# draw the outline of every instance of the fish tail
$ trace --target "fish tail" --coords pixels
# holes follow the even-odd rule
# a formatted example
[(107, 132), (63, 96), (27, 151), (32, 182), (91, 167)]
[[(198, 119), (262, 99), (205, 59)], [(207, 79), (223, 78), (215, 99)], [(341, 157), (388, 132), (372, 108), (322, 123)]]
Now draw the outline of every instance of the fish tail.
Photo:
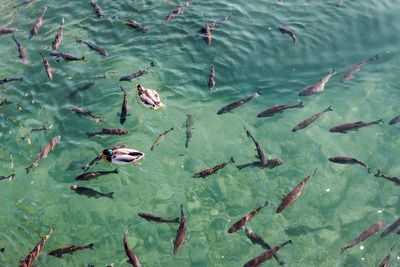
[(176, 223), (180, 223), (180, 218), (178, 217), (172, 220), (174, 221), (172, 222)]
[(229, 163), (235, 163), (235, 161), (233, 157), (232, 156), (228, 162)]
[(268, 206), (269, 202), (267, 201), (266, 200), (262, 206), (263, 209), (265, 207)]
[(15, 180), (15, 173), (14, 173), (10, 175), (8, 179), (11, 181), (11, 180)]
[(338, 72), (333, 68), (330, 74), (330, 76), (333, 76)]
[(294, 107), (300, 108), (304, 107), (302, 100), (300, 103), (299, 103)]
[(86, 133), (89, 138), (93, 137), (94, 135), (95, 137), (95, 133)]
[(245, 164), (241, 165), (238, 165), (236, 166), (239, 171), (243, 169), (244, 168), (248, 167), (250, 164)]
[(261, 94), (261, 90), (257, 90), (255, 94), (254, 93), (254, 98), (256, 98), (260, 96)]
[(78, 43), (82, 43), (82, 40), (80, 39), (76, 39), (77, 44)]
[(105, 196), (109, 198), (113, 199), (113, 196), (114, 192), (109, 192), (111, 193), (107, 193), (103, 196)]
[(333, 111), (332, 106), (330, 106), (323, 111), (324, 112)]
[(382, 176), (382, 172), (378, 169), (377, 168), (377, 173), (373, 176), (377, 177), (381, 177)]
[(375, 121), (371, 122), (374, 124), (379, 124), (384, 123), (384, 120), (383, 119), (380, 119)]
[(33, 164), (31, 164), (31, 165), (25, 168), (26, 170), (27, 175), (28, 174), (30, 170), (33, 166)]
[(371, 172), (371, 168), (367, 167), (367, 170), (370, 175)]
[(367, 62), (374, 61), (374, 60), (378, 60), (379, 58), (378, 54), (375, 55), (367, 60)]
[(150, 67), (155, 67), (155, 63), (152, 61), (151, 60)]
[(83, 61), (85, 60), (85, 56), (83, 56), (79, 59)]
[(92, 249), (94, 249), (93, 245), (94, 247), (94, 243), (90, 243), (92, 244), (87, 245), (87, 248)]

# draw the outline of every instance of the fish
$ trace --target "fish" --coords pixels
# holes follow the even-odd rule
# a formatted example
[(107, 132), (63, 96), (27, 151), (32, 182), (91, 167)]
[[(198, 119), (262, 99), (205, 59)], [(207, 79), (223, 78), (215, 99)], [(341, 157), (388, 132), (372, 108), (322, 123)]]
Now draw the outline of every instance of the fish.
[(380, 264), (379, 267), (389, 267), (389, 263), (390, 261), (391, 255), (395, 246), (394, 244), (391, 249), (389, 254), (387, 255), (386, 256)]
[(52, 151), (61, 138), (61, 136), (54, 136), (50, 141), (39, 154), (36, 158), (32, 163), (31, 165), (25, 168), (27, 173), (29, 173), (29, 171), (32, 167), (36, 167), (38, 166), (41, 159), (46, 158), (48, 154)]
[(12, 8), (17, 8), (22, 6), (27, 5), (30, 3), (37, 1), (35, 0), (26, 0), (22, 2), (22, 3), (15, 6)]
[(84, 195), (90, 198), (91, 197), (97, 198), (104, 197), (111, 198), (112, 200), (114, 192), (107, 193), (103, 193), (95, 190), (91, 188), (86, 187), (82, 187), (75, 184), (74, 184), (70, 186), (70, 190), (71, 189), (77, 193), (77, 194)]
[(240, 229), (256, 215), (265, 207), (268, 205), (268, 201), (267, 200), (264, 204), (247, 214), (240, 219), (236, 222), (228, 229), (228, 233), (233, 233), (239, 230)]
[(189, 1), (178, 7), (169, 13), (169, 14), (165, 19), (166, 22), (170, 22), (171, 20), (175, 18), (179, 15), (183, 13), (185, 9), (186, 9), (190, 6), (192, 2), (190, 1)]
[(124, 90), (122, 86), (120, 88), (123, 93), (124, 94), (123, 99), (121, 110), (122, 111), (118, 114), (120, 118), (120, 124), (123, 125), (125, 123), (126, 119), (129, 114), (128, 113), (128, 99), (126, 91)]
[(395, 117), (389, 121), (389, 125), (393, 125), (396, 124), (400, 122), (400, 115), (399, 115)]
[(360, 128), (376, 124), (380, 124), (383, 123), (383, 119), (379, 119), (379, 120), (367, 122), (360, 121), (338, 125), (329, 129), (330, 132), (335, 133), (346, 133), (349, 131), (358, 131)]
[(343, 83), (344, 83), (352, 79), (354, 74), (360, 70), (361, 68), (362, 67), (372, 61), (379, 59), (378, 55), (376, 55), (374, 56), (369, 58), (365, 60), (363, 60), (353, 65), (344, 75), (340, 82)]
[(5, 78), (0, 80), (0, 85), (2, 85), (6, 83), (11, 82), (17, 81), (22, 82), (23, 80), (23, 78), (22, 77), (18, 78), (14, 78), (10, 77), (12, 78)]
[(396, 230), (398, 228), (399, 228), (399, 231), (400, 230), (399, 226), (400, 228), (400, 216), (397, 220), (390, 225), (382, 232), (381, 236), (382, 238), (388, 235), (392, 232)]
[(279, 159), (269, 159), (271, 160), (266, 160), (266, 162), (256, 161), (248, 163), (241, 165), (237, 165), (238, 170), (242, 170), (244, 168), (251, 167), (266, 168), (272, 169), (276, 167), (285, 163), (283, 160)]
[(226, 166), (226, 165), (230, 163), (234, 163), (235, 162), (232, 156), (229, 161), (221, 163), (217, 165), (210, 168), (207, 168), (202, 170), (198, 172), (193, 175), (193, 178), (203, 178), (214, 173), (215, 173)]
[(265, 151), (258, 142), (251, 134), (247, 129), (246, 132), (246, 133), (249, 138), (251, 138), (254, 143), (256, 147), (257, 152), (257, 156), (261, 163), (266, 163), (267, 159), (266, 158), (266, 153)]
[(142, 24), (135, 20), (126, 20), (128, 21), (124, 24), (140, 32), (144, 32), (142, 33), (148, 32), (149, 29), (146, 27), (142, 25)]
[(53, 80), (53, 75), (51, 67), (48, 61), (43, 55), (41, 52), (40, 54), (42, 58), (44, 67), (47, 75), (50, 80)]
[(165, 138), (165, 135), (175, 129), (173, 127), (168, 130), (160, 134), (153, 143), (151, 147), (151, 151), (154, 151), (155, 147)]
[(180, 219), (179, 217), (171, 219), (162, 218), (162, 217), (148, 213), (144, 212), (139, 212), (138, 215), (139, 216), (147, 220), (148, 221), (154, 221), (160, 223), (180, 223)]
[(345, 156), (339, 156), (337, 157), (330, 157), (329, 160), (330, 161), (334, 163), (343, 164), (358, 164), (364, 167), (368, 170), (368, 173), (372, 172), (371, 171), (369, 167), (363, 162), (357, 159), (351, 157)]
[(303, 108), (304, 106), (302, 101), (297, 104), (289, 105), (280, 105), (267, 109), (263, 111), (258, 114), (257, 115), (258, 118), (265, 117), (271, 117), (275, 115), (276, 113), (280, 113), (287, 109), (298, 108)]
[(350, 242), (340, 249), (342, 254), (345, 250), (350, 248), (365, 240), (372, 235), (379, 231), (379, 229), (383, 227), (384, 223), (384, 221), (379, 221), (379, 222), (371, 226), (366, 230), (360, 234), (360, 235)]
[(186, 138), (185, 147), (187, 150), (189, 143), (189, 142), (192, 137), (193, 124), (193, 120), (192, 115), (188, 114), (187, 113), (187, 118), (185, 123), (186, 129)]
[[(246, 235), (250, 240), (253, 244), (257, 244), (261, 246), (261, 247), (266, 250), (270, 250), (273, 248), (267, 243), (259, 236), (251, 230), (247, 228), (245, 230)], [(273, 257), (275, 258), (279, 265), (284, 266), (285, 264), (285, 262), (279, 260), (279, 259), (274, 253)]]
[(330, 225), (328, 226), (313, 228), (310, 227), (305, 225), (300, 225), (296, 227), (290, 227), (292, 228), (285, 229), (285, 233), (292, 236), (302, 236), (311, 233), (323, 230), (329, 230), (333, 231), (335, 230), (333, 226)]
[(292, 240), (289, 240), (267, 251), (252, 259), (243, 265), (243, 267), (250, 267), (257, 266), (268, 260), (272, 258), (273, 254), (274, 255), (281, 249), (288, 244), (292, 244), (293, 243)]
[(53, 229), (51, 228), (48, 234), (43, 237), (37, 244), (29, 253), (25, 258), (20, 260), (19, 267), (32, 267), (34, 266), (33, 263), (39, 255), (43, 248), (43, 247), (48, 239), (49, 239), (53, 231)]
[(46, 121), (45, 125), (37, 128), (33, 128), (29, 131), (31, 132), (42, 131), (50, 131), (53, 127), (53, 125), (51, 124), (49, 125), (47, 121)]
[(105, 57), (105, 56), (109, 55), (108, 54), (104, 49), (97, 45), (94, 41), (88, 40), (77, 39), (76, 42), (79, 43), (85, 44), (88, 48), (92, 50)]
[(19, 58), (22, 59), (23, 62), (26, 63), (28, 62), (28, 57), (25, 49), (21, 43), (16, 39), (14, 34), (13, 33), (12, 38), (16, 44), (18, 49), (19, 54)]
[(62, 20), (57, 32), (57, 33), (53, 41), (52, 42), (52, 49), (54, 50), (58, 50), (58, 49), (61, 45), (63, 41), (63, 30), (65, 21), (63, 16), (62, 19)]
[(47, 6), (43, 8), (41, 14), (30, 31), (30, 39), (34, 36), (38, 34), (39, 29), (41, 26), (42, 25), (44, 16), (48, 8)]
[(11, 174), (7, 176), (4, 176), (0, 175), (0, 180), (7, 180), (7, 179), (11, 181), (11, 180), (15, 179), (14, 176), (15, 178), (15, 173)]
[(73, 254), (73, 252), (86, 249), (95, 249), (93, 248), (94, 244), (93, 243), (86, 245), (74, 245), (57, 249), (53, 250), (47, 254), (53, 256), (58, 257), (62, 257), (63, 254)]
[(276, 211), (276, 213), (281, 213), (286, 207), (295, 202), (297, 198), (301, 195), (302, 191), (302, 190), (307, 183), (316, 173), (317, 169), (314, 169), (313, 173), (307, 176), (291, 191), (282, 199)]
[(95, 0), (91, 0), (91, 2), (90, 0), (91, 4), (95, 11), (96, 15), (100, 18), (104, 17), (105, 15), (104, 11), (102, 9)]
[(106, 128), (102, 128), (102, 129), (96, 132), (90, 132), (86, 133), (89, 138), (98, 135), (121, 135), (128, 134), (128, 130), (124, 129), (118, 129)]
[(72, 106), (68, 108), (70, 109), (74, 112), (79, 116), (82, 116), (94, 119), (97, 122), (103, 121), (104, 119), (104, 118), (100, 116), (93, 113), (92, 112), (78, 106)]
[(78, 57), (71, 55), (56, 51), (52, 51), (51, 53), (50, 51), (50, 55), (56, 58), (56, 60), (59, 60), (61, 58), (65, 61), (69, 62), (70, 61), (84, 61), (85, 59), (85, 57), (84, 56), (80, 57)]
[(216, 84), (215, 77), (215, 71), (214, 64), (212, 64), (210, 70), (208, 84), (209, 90), (210, 90), (214, 89)]
[(330, 73), (322, 78), (317, 82), (311, 85), (302, 91), (297, 95), (302, 96), (308, 96), (314, 94), (320, 93), (324, 91), (326, 83), (330, 80), (332, 76), (334, 76), (337, 72), (334, 70), (332, 70), (331, 73)]
[(230, 15), (229, 15), (227, 16), (226, 16), (222, 19), (221, 19), (209, 24), (207, 24), (199, 31), (202, 32), (204, 35), (204, 39), (207, 45), (210, 45), (212, 41), (212, 30), (213, 30), (225, 21), (226, 21), (229, 19)]
[(109, 174), (118, 174), (120, 170), (116, 169), (112, 171), (102, 171), (92, 172), (84, 173), (75, 177), (76, 180), (88, 180), (96, 178), (100, 176), (106, 175)]
[(149, 67), (145, 68), (147, 69), (140, 70), (134, 73), (123, 76), (118, 80), (121, 81), (126, 81), (130, 82), (134, 79), (144, 75), (147, 74), (150, 67), (154, 67), (156, 65), (152, 62), (151, 62)]
[(17, 31), (19, 31), (15, 28), (1, 28), (0, 26), (0, 36), (3, 35), (15, 33)]
[(380, 171), (381, 170), (377, 170), (377, 173), (373, 176), (377, 177), (381, 177), (394, 183), (396, 184), (394, 185), (400, 186), (400, 178), (387, 176)]
[(229, 112), (230, 112), (235, 109), (246, 103), (255, 98), (261, 95), (261, 93), (262, 92), (258, 91), (252, 95), (246, 97), (242, 99), (240, 99), (225, 106), (220, 109), (217, 113), (219, 115)]
[(77, 88), (66, 96), (71, 97), (75, 97), (77, 93), (82, 92), (80, 91), (85, 91), (89, 89), (95, 85), (96, 83), (92, 81), (88, 82)]
[(180, 205), (181, 213), (180, 223), (179, 227), (177, 231), (176, 237), (173, 243), (174, 243), (173, 250), (173, 255), (175, 256), (180, 248), (182, 247), (185, 241), (185, 238), (187, 230), (187, 225), (186, 216), (183, 209), (183, 205)]
[(296, 45), (298, 39), (297, 38), (293, 30), (287, 27), (280, 27), (278, 28), (282, 34), (288, 34), (292, 40), (293, 41), (293, 45)]
[(0, 107), (4, 105), (7, 105), (13, 103), (8, 100), (9, 99), (4, 98), (2, 99), (1, 99), (0, 103)]
[(129, 246), (128, 241), (128, 232), (127, 230), (124, 234), (123, 239), (124, 249), (126, 254), (128, 258), (128, 263), (135, 267), (141, 267), (141, 265), (137, 256)]
[(307, 127), (321, 117), (324, 113), (329, 111), (333, 111), (332, 107), (330, 106), (324, 110), (320, 112), (315, 114), (301, 122), (295, 126), (292, 130), (292, 132), (295, 132), (299, 130), (303, 129)]

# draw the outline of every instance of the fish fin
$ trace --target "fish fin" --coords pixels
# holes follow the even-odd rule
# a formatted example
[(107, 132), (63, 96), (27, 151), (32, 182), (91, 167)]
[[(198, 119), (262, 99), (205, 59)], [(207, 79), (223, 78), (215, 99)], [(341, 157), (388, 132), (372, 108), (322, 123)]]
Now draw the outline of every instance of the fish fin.
[(30, 170), (33, 166), (33, 164), (31, 164), (31, 165), (25, 168), (26, 170), (27, 175), (28, 174)]
[(367, 168), (368, 173), (370, 174), (371, 172), (371, 168)]
[(377, 177), (381, 177), (382, 176), (382, 172), (378, 169), (377, 168), (377, 173), (373, 176)]
[(110, 198), (113, 199), (113, 196), (114, 192), (110, 192), (110, 193), (105, 194), (105, 196)]
[(235, 163), (235, 161), (233, 157), (232, 156), (228, 162), (229, 163)]
[(119, 169), (117, 168), (112, 172), (117, 173), (119, 173)]
[(332, 106), (330, 106), (323, 111), (324, 112), (333, 111)]

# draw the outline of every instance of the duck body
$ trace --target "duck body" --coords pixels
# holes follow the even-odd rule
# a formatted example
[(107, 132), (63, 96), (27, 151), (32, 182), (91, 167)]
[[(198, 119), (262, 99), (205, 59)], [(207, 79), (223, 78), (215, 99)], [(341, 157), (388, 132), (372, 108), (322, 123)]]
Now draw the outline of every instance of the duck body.
[(146, 107), (152, 109), (157, 109), (161, 107), (165, 106), (161, 101), (158, 92), (152, 89), (146, 88), (138, 84), (137, 86), (138, 94), (138, 98), (141, 103)]
[(100, 156), (110, 162), (114, 164), (121, 165), (131, 164), (134, 163), (144, 157), (145, 155), (144, 153), (134, 149), (126, 148), (119, 148), (115, 149), (106, 149), (102, 152)]

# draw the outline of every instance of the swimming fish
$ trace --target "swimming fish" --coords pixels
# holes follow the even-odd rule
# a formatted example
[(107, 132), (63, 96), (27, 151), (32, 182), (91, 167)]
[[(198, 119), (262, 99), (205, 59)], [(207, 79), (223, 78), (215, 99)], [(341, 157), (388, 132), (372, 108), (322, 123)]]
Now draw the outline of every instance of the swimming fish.
[(155, 147), (164, 139), (166, 134), (175, 129), (173, 127), (168, 130), (162, 133), (158, 136), (154, 142), (151, 147), (151, 151), (154, 151)]
[(7, 179), (11, 181), (13, 178), (14, 180), (15, 174), (14, 172), (13, 174), (7, 175), (9, 176), (4, 176), (0, 175), (0, 180), (6, 180)]
[(340, 82), (343, 83), (347, 82), (347, 81), (352, 79), (354, 74), (360, 70), (362, 66), (366, 65), (367, 64), (372, 61), (379, 59), (378, 55), (376, 55), (374, 56), (369, 58), (365, 60), (359, 62), (352, 66), (344, 75)]
[(97, 16), (101, 18), (105, 16), (104, 11), (102, 9), (95, 0), (91, 0), (91, 4), (94, 9)]
[(44, 67), (47, 75), (50, 80), (53, 80), (53, 75), (51, 67), (48, 61), (43, 55), (41, 52), (40, 54), (42, 58)]
[(123, 93), (123, 100), (122, 104), (121, 111), (118, 115), (120, 116), (120, 123), (122, 126), (125, 122), (128, 115), (128, 99), (126, 91), (121, 86), (120, 88)]
[(118, 80), (120, 81), (126, 81), (130, 82), (134, 79), (144, 75), (147, 74), (150, 67), (154, 67), (156, 65), (152, 62), (151, 61), (150, 66), (143, 70), (140, 70), (132, 74), (130, 74), (123, 76)]
[(128, 258), (128, 263), (135, 267), (141, 267), (141, 265), (137, 256), (130, 247), (128, 243), (128, 232), (127, 230), (124, 234), (123, 240), (124, 248), (126, 254)]
[(47, 6), (45, 7), (44, 7), (41, 14), (30, 31), (30, 39), (34, 36), (38, 34), (39, 28), (41, 27), (43, 20), (43, 18), (48, 8)]
[(295, 132), (299, 130), (303, 129), (307, 127), (314, 122), (321, 116), (326, 112), (331, 111), (333, 110), (331, 106), (330, 106), (321, 112), (315, 114), (301, 122), (292, 129), (292, 132)]
[(148, 213), (144, 212), (139, 212), (138, 215), (139, 216), (147, 220), (148, 221), (154, 221), (160, 223), (180, 223), (180, 219), (179, 217), (171, 219), (162, 218), (162, 217)]
[(73, 56), (71, 55), (56, 51), (52, 51), (51, 53), (50, 51), (50, 55), (55, 57), (58, 62), (61, 57), (64, 61), (84, 61), (85, 59), (85, 57), (84, 56), (80, 57)]
[(104, 49), (97, 45), (94, 41), (88, 40), (77, 39), (76, 42), (84, 44), (90, 49), (105, 57), (105, 56), (109, 55), (108, 54)]
[(180, 206), (181, 211), (181, 215), (179, 228), (178, 228), (175, 240), (174, 241), (173, 251), (173, 255), (176, 255), (178, 251), (183, 245), (185, 241), (185, 238), (187, 230), (187, 223), (185, 214), (183, 209), (183, 205)]
[(42, 131), (50, 131), (53, 127), (53, 125), (51, 124), (49, 125), (47, 121), (46, 121), (45, 125), (37, 128), (33, 128), (29, 131), (31, 132)]
[(345, 246), (341, 248), (341, 252), (342, 254), (345, 250), (350, 248), (354, 246), (363, 241), (372, 235), (379, 231), (380, 228), (383, 227), (384, 223), (384, 221), (379, 221), (379, 222), (371, 226), (357, 237), (349, 243), (345, 245)]
[(13, 33), (12, 38), (14, 41), (16, 43), (19, 54), (19, 58), (22, 59), (23, 62), (26, 63), (28, 62), (28, 59), (26, 51), (20, 42), (15, 38), (14, 34)]
[(337, 157), (331, 157), (330, 156), (329, 161), (340, 164), (358, 164), (364, 167), (368, 170), (368, 173), (370, 173), (370, 168), (363, 162), (357, 159), (351, 157), (343, 156), (339, 156)]
[(87, 83), (86, 83), (81, 86), (77, 88), (66, 96), (71, 97), (75, 97), (77, 93), (82, 92), (80, 91), (85, 91), (89, 89), (95, 85), (96, 83), (92, 81), (91, 81)]
[(75, 184), (74, 184), (70, 186), (70, 190), (71, 189), (77, 193), (77, 194), (84, 195), (90, 198), (91, 197), (97, 198), (104, 197), (111, 198), (112, 200), (114, 192), (107, 193), (103, 193), (95, 190), (91, 188), (86, 187), (82, 187)]
[(74, 245), (57, 249), (50, 252), (47, 254), (49, 255), (57, 257), (62, 257), (63, 254), (73, 254), (73, 252), (86, 249), (93, 249), (94, 244), (92, 242), (91, 244), (85, 245)]
[(187, 113), (187, 118), (185, 123), (186, 129), (186, 138), (185, 147), (188, 148), (189, 142), (192, 137), (193, 124), (193, 120), (192, 115), (188, 114)]
[(265, 207), (268, 205), (268, 201), (267, 200), (264, 204), (252, 211), (240, 219), (236, 222), (228, 229), (228, 233), (233, 233), (239, 230), (240, 229), (248, 222)]
[(387, 255), (386, 256), (380, 264), (379, 267), (389, 267), (389, 263), (390, 261), (391, 255), (395, 246), (394, 244), (391, 249), (389, 254)]
[(234, 163), (235, 162), (232, 156), (229, 161), (221, 163), (217, 165), (210, 168), (207, 168), (202, 170), (198, 172), (193, 175), (193, 178), (203, 178), (214, 173), (215, 173), (226, 166), (226, 165), (230, 163)]
[(311, 85), (302, 91), (297, 95), (302, 96), (308, 96), (314, 94), (320, 93), (324, 91), (325, 87), (325, 85), (331, 78), (333, 76), (337, 73), (335, 70), (332, 70), (330, 74), (327, 75), (322, 78), (317, 82)]
[(261, 118), (262, 117), (271, 117), (275, 115), (276, 113), (280, 113), (287, 109), (298, 108), (302, 108), (304, 107), (303, 102), (299, 102), (298, 104), (288, 105), (279, 105), (265, 110), (258, 114), (257, 113), (257, 117)]
[(215, 71), (214, 64), (212, 64), (210, 70), (208, 84), (209, 90), (210, 90), (214, 89), (216, 84), (215, 77)]
[(204, 39), (207, 45), (210, 45), (212, 40), (212, 30), (213, 30), (225, 21), (229, 19), (230, 15), (226, 16), (222, 19), (216, 21), (210, 24), (206, 24), (201, 30), (201, 31), (204, 35)]
[(128, 21), (124, 24), (140, 32), (146, 33), (149, 29), (146, 27), (142, 25), (142, 24), (135, 20), (126, 20)]
[(35, 0), (24, 0), (22, 3), (15, 6), (12, 8), (17, 8), (22, 6), (27, 5), (30, 3), (37, 1)]
[(397, 220), (390, 225), (382, 232), (381, 236), (382, 238), (388, 235), (392, 232), (396, 230), (398, 228), (399, 228), (399, 231), (400, 230), (399, 226), (400, 228), (400, 216)]
[(248, 163), (241, 165), (237, 165), (238, 170), (242, 170), (244, 168), (251, 167), (266, 168), (272, 169), (276, 167), (285, 163), (283, 160), (279, 159), (272, 159), (268, 160), (267, 158), (266, 162), (256, 161), (249, 163)]
[(60, 136), (56, 136), (51, 139), (51, 140), (39, 154), (35, 160), (33, 161), (31, 165), (25, 168), (27, 173), (29, 173), (29, 171), (32, 167), (36, 167), (38, 166), (40, 161), (48, 155), (54, 148), (61, 138)]
[(246, 133), (249, 138), (251, 138), (254, 143), (256, 147), (257, 152), (257, 156), (261, 163), (266, 163), (267, 159), (266, 157), (266, 153), (265, 151), (258, 142), (251, 134), (247, 129), (246, 132)]
[[(257, 244), (261, 246), (263, 249), (267, 250), (267, 251), (272, 249), (272, 247), (267, 243), (259, 236), (251, 230), (247, 228), (245, 230), (246, 235), (250, 240), (253, 244)], [(280, 265), (282, 266), (286, 264), (282, 261), (280, 261), (278, 257), (274, 254), (273, 257), (275, 258), (279, 265)]]
[(284, 230), (286, 234), (293, 236), (303, 236), (307, 234), (323, 230), (329, 230), (333, 231), (335, 230), (333, 226), (330, 226), (332, 225), (322, 227), (312, 228), (306, 225), (300, 225), (296, 227), (292, 227)]
[(35, 260), (39, 255), (43, 248), (43, 247), (48, 239), (49, 239), (53, 231), (53, 229), (50, 229), (49, 233), (42, 238), (37, 244), (29, 253), (26, 257), (25, 259), (21, 259), (20, 264), (19, 262), (19, 267), (32, 267), (34, 266), (33, 263)]
[(292, 40), (293, 41), (293, 45), (296, 45), (297, 41), (297, 38), (293, 30), (287, 27), (279, 27), (280, 32), (283, 34), (288, 34)]
[(396, 124), (400, 122), (400, 115), (399, 115), (395, 117), (389, 121), (389, 125), (393, 125)]
[(0, 36), (2, 35), (14, 33), (18, 30), (15, 28), (1, 28), (0, 26)]
[(100, 176), (111, 174), (118, 174), (120, 170), (116, 169), (112, 171), (102, 171), (92, 172), (84, 173), (75, 177), (76, 180), (88, 180), (96, 178)]
[(63, 41), (63, 31), (65, 20), (64, 22), (64, 17), (62, 17), (62, 20), (57, 32), (57, 33), (53, 41), (52, 42), (52, 48), (53, 50), (57, 50), (61, 45)]
[(18, 81), (20, 82), (23, 81), (23, 78), (5, 78), (0, 80), (0, 85), (2, 85), (9, 82)]
[(291, 244), (293, 243), (292, 240), (289, 240), (267, 251), (252, 259), (243, 265), (243, 267), (252, 267), (257, 266), (268, 260), (272, 258), (273, 254), (274, 255), (287, 244)]
[(182, 13), (183, 13), (183, 11), (191, 5), (191, 1), (189, 1), (178, 7), (172, 11), (170, 13), (165, 19), (166, 22), (168, 22), (175, 18)]
[(82, 116), (94, 119), (97, 122), (103, 121), (104, 119), (104, 118), (98, 115), (97, 115), (90, 111), (85, 109), (78, 106), (72, 106), (68, 108), (70, 109), (74, 112), (79, 116)]
[(118, 129), (106, 128), (102, 128), (101, 130), (94, 132), (90, 132), (86, 133), (89, 138), (98, 135), (121, 135), (128, 134), (128, 130), (124, 129)]
[(231, 103), (221, 108), (217, 113), (219, 115), (223, 114), (224, 113), (230, 112), (235, 109), (246, 103), (255, 98), (259, 96), (260, 96), (261, 92), (259, 91), (257, 91), (257, 92), (250, 96), (248, 96), (244, 98)]
[(307, 176), (290, 192), (282, 199), (276, 211), (276, 213), (281, 213), (286, 207), (295, 202), (297, 198), (301, 195), (302, 191), (302, 190), (309, 180), (310, 179), (316, 174), (316, 170), (318, 169), (314, 169), (313, 173)]
[(359, 121), (351, 123), (347, 123), (336, 126), (329, 129), (330, 132), (337, 133), (346, 133), (349, 131), (358, 131), (360, 128), (376, 124), (380, 124), (383, 123), (383, 119), (379, 119), (379, 120), (368, 122)]
[(373, 176), (377, 177), (381, 177), (394, 183), (396, 184), (394, 185), (400, 186), (400, 178), (387, 176), (380, 171), (381, 170), (377, 170), (377, 173)]

